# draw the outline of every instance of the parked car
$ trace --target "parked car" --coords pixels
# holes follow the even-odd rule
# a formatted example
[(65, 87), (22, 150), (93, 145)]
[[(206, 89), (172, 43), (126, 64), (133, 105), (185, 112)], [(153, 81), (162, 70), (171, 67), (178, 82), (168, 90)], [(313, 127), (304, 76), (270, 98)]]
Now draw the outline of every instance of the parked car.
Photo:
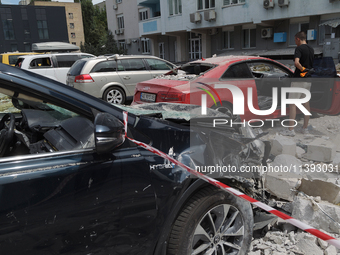
[(85, 58), (91, 58), (95, 55), (85, 53), (81, 53), (77, 52), (78, 53), (57, 53), (45, 54), (22, 56), (19, 57), (16, 63), (16, 67), (30, 71), (47, 77), (56, 80), (65, 84), (66, 82), (66, 75), (70, 68), (77, 60)]
[[(2, 254), (44, 255), (49, 254), (155, 254), (199, 254), (205, 252), (220, 254), (246, 254), (252, 238), (253, 218), (252, 208), (248, 202), (216, 188), (199, 179), (193, 177), (184, 170), (152, 152), (142, 148), (125, 138), (122, 109), (68, 86), (29, 71), (0, 64), (0, 245)], [(199, 113), (194, 117), (190, 114), (196, 106), (177, 104), (148, 104), (132, 108), (137, 115), (129, 113), (127, 123), (127, 135), (162, 151), (190, 167), (211, 165), (240, 166), (250, 164), (254, 165), (265, 160), (265, 145), (256, 138), (251, 128), (240, 125), (231, 129), (215, 129), (205, 123)], [(254, 187), (258, 180), (251, 175), (240, 176), (238, 172), (218, 175), (228, 185), (247, 190), (247, 194), (261, 190)], [(227, 117), (217, 111), (209, 110), (208, 117)], [(177, 118), (172, 114), (177, 108)], [(162, 112), (171, 115), (165, 118)]]
[[(293, 75), (293, 72), (288, 68), (280, 63), (270, 59), (260, 57), (244, 56), (229, 56), (227, 57), (215, 57), (191, 62), (182, 66), (178, 69), (160, 77), (154, 79), (139, 83), (136, 88), (132, 105), (145, 103), (158, 102), (174, 102), (179, 103), (201, 105), (202, 95), (207, 95), (207, 107), (211, 107), (232, 114), (235, 102), (232, 94), (227, 88), (216, 88), (220, 85), (232, 85), (241, 89), (244, 96), (244, 115), (240, 115), (241, 119), (250, 120), (257, 119), (272, 119), (284, 116), (281, 111), (281, 88), (290, 87)], [(331, 115), (340, 113), (340, 80), (335, 78), (336, 74), (334, 62), (326, 59), (316, 59), (315, 67), (319, 70), (319, 78), (314, 77), (310, 79), (302, 80), (312, 82), (310, 104), (313, 111)], [(273, 103), (273, 88), (278, 88), (277, 104), (274, 112), (270, 114), (260, 115), (253, 114), (248, 107), (248, 90), (252, 88), (252, 99), (254, 108), (260, 110), (266, 110), (270, 109)], [(328, 67), (322, 67), (327, 63)], [(208, 95), (207, 91), (212, 95)]]
[(29, 52), (6, 52), (8, 53), (4, 53), (0, 54), (0, 63), (6, 64), (8, 65), (15, 66), (16, 63), (19, 57), (21, 56), (28, 55), (37, 54), (39, 53)]
[(92, 59), (83, 59), (74, 64), (67, 74), (67, 85), (71, 86), (108, 102), (118, 104), (124, 104), (127, 97), (132, 97), (137, 83), (143, 81), (151, 79), (176, 68), (174, 64), (154, 56), (122, 55), (114, 54), (116, 55), (99, 57)]

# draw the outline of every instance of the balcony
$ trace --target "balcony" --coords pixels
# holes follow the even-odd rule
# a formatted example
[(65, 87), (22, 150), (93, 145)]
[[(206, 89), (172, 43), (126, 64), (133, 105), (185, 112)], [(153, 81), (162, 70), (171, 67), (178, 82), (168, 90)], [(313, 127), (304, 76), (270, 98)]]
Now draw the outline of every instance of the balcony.
[(154, 34), (160, 34), (162, 30), (161, 23), (161, 16), (157, 17), (142, 21), (139, 22), (139, 26), (140, 36)]

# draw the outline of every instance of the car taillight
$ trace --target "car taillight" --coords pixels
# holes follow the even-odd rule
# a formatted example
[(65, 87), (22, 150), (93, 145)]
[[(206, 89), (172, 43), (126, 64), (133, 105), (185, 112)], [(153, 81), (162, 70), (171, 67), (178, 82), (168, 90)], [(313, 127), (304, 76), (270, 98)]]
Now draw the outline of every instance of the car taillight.
[(94, 82), (94, 81), (90, 75), (88, 74), (84, 74), (86, 75), (80, 75), (76, 76), (74, 82), (77, 83), (87, 83)]
[(157, 96), (158, 100), (156, 101), (173, 101), (184, 102), (185, 100), (185, 94), (178, 92), (161, 92), (163, 91), (159, 92), (158, 91)]

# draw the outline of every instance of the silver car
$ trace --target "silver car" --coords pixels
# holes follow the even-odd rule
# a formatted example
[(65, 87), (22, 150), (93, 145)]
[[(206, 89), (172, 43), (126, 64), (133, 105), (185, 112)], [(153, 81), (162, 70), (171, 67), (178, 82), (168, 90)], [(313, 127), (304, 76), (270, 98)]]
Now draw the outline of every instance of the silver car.
[(127, 97), (132, 97), (137, 83), (148, 80), (165, 73), (176, 68), (174, 64), (159, 58), (153, 56), (121, 55), (116, 54), (111, 56), (104, 56), (95, 58), (78, 60), (71, 68), (68, 73), (67, 76), (66, 84), (99, 98), (101, 98), (109, 103), (124, 104)]

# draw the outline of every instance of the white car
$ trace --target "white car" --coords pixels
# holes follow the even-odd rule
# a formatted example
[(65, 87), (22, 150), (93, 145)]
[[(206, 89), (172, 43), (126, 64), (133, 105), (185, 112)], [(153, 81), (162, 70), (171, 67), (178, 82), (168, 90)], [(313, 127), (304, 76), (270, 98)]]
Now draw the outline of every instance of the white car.
[(30, 71), (47, 77), (58, 81), (65, 84), (68, 71), (73, 64), (75, 62), (80, 59), (85, 58), (90, 58), (96, 56), (90, 54), (77, 52), (78, 53), (56, 53), (48, 54), (28, 55), (19, 57), (16, 66), (22, 69), (28, 70)]

